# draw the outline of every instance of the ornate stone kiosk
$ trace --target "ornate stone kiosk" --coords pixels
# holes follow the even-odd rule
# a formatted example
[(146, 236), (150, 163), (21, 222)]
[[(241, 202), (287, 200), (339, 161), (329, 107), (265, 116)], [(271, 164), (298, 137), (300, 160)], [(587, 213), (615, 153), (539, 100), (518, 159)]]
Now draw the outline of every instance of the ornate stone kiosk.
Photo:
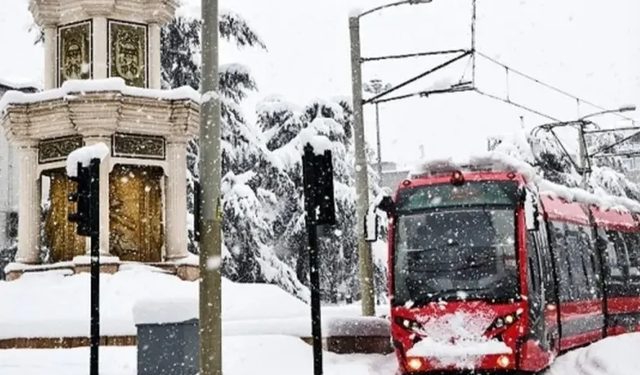
[[(76, 184), (67, 178), (64, 168), (67, 154), (84, 145), (103, 143), (110, 147), (111, 153), (102, 164), (100, 187), (100, 247), (105, 256), (105, 272), (115, 272), (121, 262), (146, 262), (174, 271), (182, 278), (197, 278), (197, 264), (187, 251), (186, 150), (188, 140), (197, 133), (199, 125), (199, 95), (192, 89), (160, 90), (160, 26), (172, 19), (177, 5), (175, 0), (31, 0), (30, 9), (36, 22), (45, 30), (45, 91), (37, 94), (7, 93), (3, 99), (1, 124), (7, 137), (19, 150), (19, 198), (18, 251), (15, 263), (8, 266), (7, 272), (13, 280), (23, 273), (55, 268), (70, 268), (77, 272), (87, 269), (85, 256), (89, 242), (75, 234), (75, 226), (68, 222), (67, 215), (76, 209), (66, 198)], [(41, 181), (45, 177), (49, 182), (50, 207), (45, 218), (44, 236), (50, 248), (50, 264), (40, 265)]]

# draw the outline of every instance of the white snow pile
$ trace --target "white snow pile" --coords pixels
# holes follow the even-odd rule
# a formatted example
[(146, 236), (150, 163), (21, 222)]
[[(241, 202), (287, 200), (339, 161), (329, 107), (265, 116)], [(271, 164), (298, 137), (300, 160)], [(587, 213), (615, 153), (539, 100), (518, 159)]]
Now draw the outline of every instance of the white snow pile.
[(26, 104), (61, 99), (72, 99), (81, 94), (96, 92), (119, 92), (126, 95), (156, 99), (175, 100), (191, 100), (199, 104), (201, 100), (200, 94), (192, 88), (187, 86), (169, 90), (165, 90), (149, 89), (127, 86), (122, 78), (109, 78), (107, 79), (83, 80), (73, 80), (65, 81), (60, 88), (52, 89), (34, 93), (24, 93), (20, 91), (7, 91), (0, 99), (0, 113), (4, 113), (10, 104)]
[(640, 333), (630, 333), (607, 338), (582, 349), (575, 350), (557, 358), (555, 362), (551, 367), (544, 375), (637, 375), (640, 368), (640, 357), (638, 353), (640, 349)]
[(454, 365), (459, 368), (473, 368), (484, 355), (505, 354), (511, 354), (511, 349), (502, 342), (485, 337), (483, 333), (496, 317), (476, 311), (471, 314), (460, 311), (437, 317), (426, 316), (418, 318), (418, 322), (422, 324), (421, 336), (426, 336), (407, 352), (407, 356), (426, 357), (442, 366), (449, 366)]
[(304, 152), (304, 148), (307, 144), (311, 144), (313, 150), (316, 155), (322, 155), (327, 150), (335, 152), (338, 146), (336, 142), (332, 142), (325, 134), (331, 134), (331, 131), (339, 131), (339, 126), (333, 119), (319, 118), (315, 118), (309, 126), (301, 130), (299, 134), (290, 142), (285, 146), (274, 151), (273, 154), (282, 161), (285, 165), (290, 166), (300, 162)]
[[(68, 270), (24, 274), (20, 279), (10, 282), (0, 282), (0, 294), (2, 301), (0, 312), (0, 339), (43, 337), (87, 337), (89, 330), (90, 274), (85, 273), (74, 275)], [(199, 283), (184, 281), (162, 270), (147, 265), (121, 264), (119, 272), (112, 274), (101, 274), (101, 333), (105, 336), (136, 335), (136, 324), (182, 322), (199, 317), (198, 301)], [(222, 300), (223, 334), (227, 336), (250, 335), (289, 335), (297, 337), (307, 337), (311, 335), (310, 309), (308, 305), (276, 286), (268, 284), (241, 284), (222, 279)], [(359, 317), (351, 311), (331, 307), (323, 317), (323, 335), (336, 335), (389, 336), (389, 320), (373, 317)]]
[(70, 153), (67, 158), (66, 165), (67, 175), (70, 177), (77, 177), (78, 170), (77, 172), (79, 162), (84, 167), (88, 167), (92, 159), (98, 159), (102, 162), (106, 156), (110, 153), (110, 148), (103, 143), (97, 143), (92, 145), (79, 148)]
[[(222, 352), (223, 374), (230, 375), (263, 374), (268, 375), (313, 375), (313, 356), (312, 347), (297, 338), (285, 336), (256, 336), (225, 337)], [(0, 374), (5, 375), (85, 375), (89, 373), (88, 367), (89, 347), (72, 349), (30, 349), (0, 350)], [(370, 355), (342, 355), (324, 352), (324, 375), (393, 375), (398, 367), (394, 356)], [(137, 351), (135, 347), (100, 347), (100, 373), (106, 375), (137, 375)]]

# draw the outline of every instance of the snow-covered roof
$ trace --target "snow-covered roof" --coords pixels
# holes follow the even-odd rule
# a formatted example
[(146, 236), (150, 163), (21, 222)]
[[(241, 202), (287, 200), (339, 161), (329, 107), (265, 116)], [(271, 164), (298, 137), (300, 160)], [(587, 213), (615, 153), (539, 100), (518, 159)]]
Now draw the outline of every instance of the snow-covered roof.
[(572, 188), (554, 183), (539, 176), (531, 165), (499, 151), (493, 151), (482, 154), (466, 157), (454, 157), (446, 159), (434, 159), (417, 164), (409, 174), (414, 177), (426, 173), (435, 166), (441, 169), (447, 167), (456, 167), (463, 170), (473, 166), (496, 172), (513, 172), (523, 175), (528, 184), (540, 193), (561, 198), (570, 202), (578, 202), (599, 207), (603, 209), (614, 209), (618, 210), (640, 212), (640, 202), (624, 197), (607, 194), (603, 192), (595, 194), (579, 188)]
[(33, 89), (38, 90), (42, 90), (43, 87), (41, 83), (33, 81), (28, 81), (20, 79), (15, 79), (1, 78), (0, 76), (0, 86), (6, 87), (10, 89), (19, 90)]
[(60, 88), (34, 93), (26, 93), (19, 91), (9, 91), (4, 94), (0, 100), (0, 113), (4, 111), (10, 104), (25, 104), (34, 103), (51, 100), (61, 99), (73, 94), (92, 92), (119, 92), (126, 95), (156, 99), (175, 100), (191, 100), (199, 104), (201, 101), (201, 97), (199, 93), (191, 87), (187, 86), (169, 90), (165, 90), (149, 89), (127, 86), (122, 78), (110, 78), (106, 79), (86, 80), (71, 80), (64, 82)]

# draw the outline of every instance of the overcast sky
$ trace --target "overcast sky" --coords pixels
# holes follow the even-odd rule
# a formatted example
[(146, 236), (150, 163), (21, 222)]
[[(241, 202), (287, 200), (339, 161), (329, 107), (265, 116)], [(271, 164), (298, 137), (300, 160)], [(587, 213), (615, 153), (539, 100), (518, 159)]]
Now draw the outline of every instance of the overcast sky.
[[(640, 12), (640, 2), (627, 0), (478, 0), (477, 50), (512, 67), (592, 102), (608, 108), (631, 103), (640, 104), (640, 47), (638, 42), (640, 26), (635, 19)], [(242, 14), (263, 38), (270, 51), (237, 51), (227, 47), (222, 49), (222, 62), (243, 62), (252, 69), (261, 90), (244, 105), (250, 118), (256, 101), (270, 94), (281, 94), (297, 104), (304, 104), (311, 99), (350, 95), (350, 72), (347, 15), (352, 7), (369, 7), (382, 2), (371, 0), (222, 0), (222, 6)], [(467, 153), (484, 149), (487, 136), (517, 129), (523, 115), (525, 127), (529, 128), (545, 119), (471, 93), (392, 102), (381, 106), (383, 158), (400, 161), (417, 159), (419, 146), (424, 145), (427, 156)], [(367, 17), (362, 20), (363, 55), (370, 56), (469, 47), (471, 0), (435, 0), (430, 4), (401, 7)], [(19, 80), (41, 80), (43, 68), (42, 48), (33, 46), (34, 35), (27, 32), (32, 20), (27, 8), (28, 0), (3, 0), (0, 15), (0, 46), (4, 52), (0, 62), (0, 78)], [(508, 86), (511, 99), (563, 120), (594, 111), (584, 104), (578, 107), (576, 101), (530, 84), (511, 73)], [(424, 58), (364, 65), (365, 79), (378, 77), (393, 83), (403, 81), (439, 63), (441, 59)], [(481, 89), (505, 97), (507, 84), (505, 70), (479, 59), (476, 72), (477, 84)], [(466, 78), (471, 76), (465, 60), (436, 76), (416, 83), (405, 92), (424, 89), (441, 79), (459, 81), (466, 69)], [(374, 112), (369, 108), (366, 113), (368, 139), (375, 144)], [(614, 125), (616, 117), (598, 118), (604, 126)]]

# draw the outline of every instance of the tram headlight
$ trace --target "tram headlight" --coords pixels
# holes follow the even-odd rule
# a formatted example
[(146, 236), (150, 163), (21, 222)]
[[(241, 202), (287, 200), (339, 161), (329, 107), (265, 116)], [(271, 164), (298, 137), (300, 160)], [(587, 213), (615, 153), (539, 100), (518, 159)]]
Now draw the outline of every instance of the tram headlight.
[(510, 326), (520, 319), (519, 318), (522, 314), (522, 309), (518, 309), (516, 312), (512, 313), (496, 318), (489, 328), (488, 327), (487, 332), (489, 332), (497, 329), (501, 329)]
[(421, 329), (421, 325), (417, 322), (413, 320), (400, 317), (396, 317), (395, 319), (395, 323), (407, 330), (416, 332), (420, 330)]

